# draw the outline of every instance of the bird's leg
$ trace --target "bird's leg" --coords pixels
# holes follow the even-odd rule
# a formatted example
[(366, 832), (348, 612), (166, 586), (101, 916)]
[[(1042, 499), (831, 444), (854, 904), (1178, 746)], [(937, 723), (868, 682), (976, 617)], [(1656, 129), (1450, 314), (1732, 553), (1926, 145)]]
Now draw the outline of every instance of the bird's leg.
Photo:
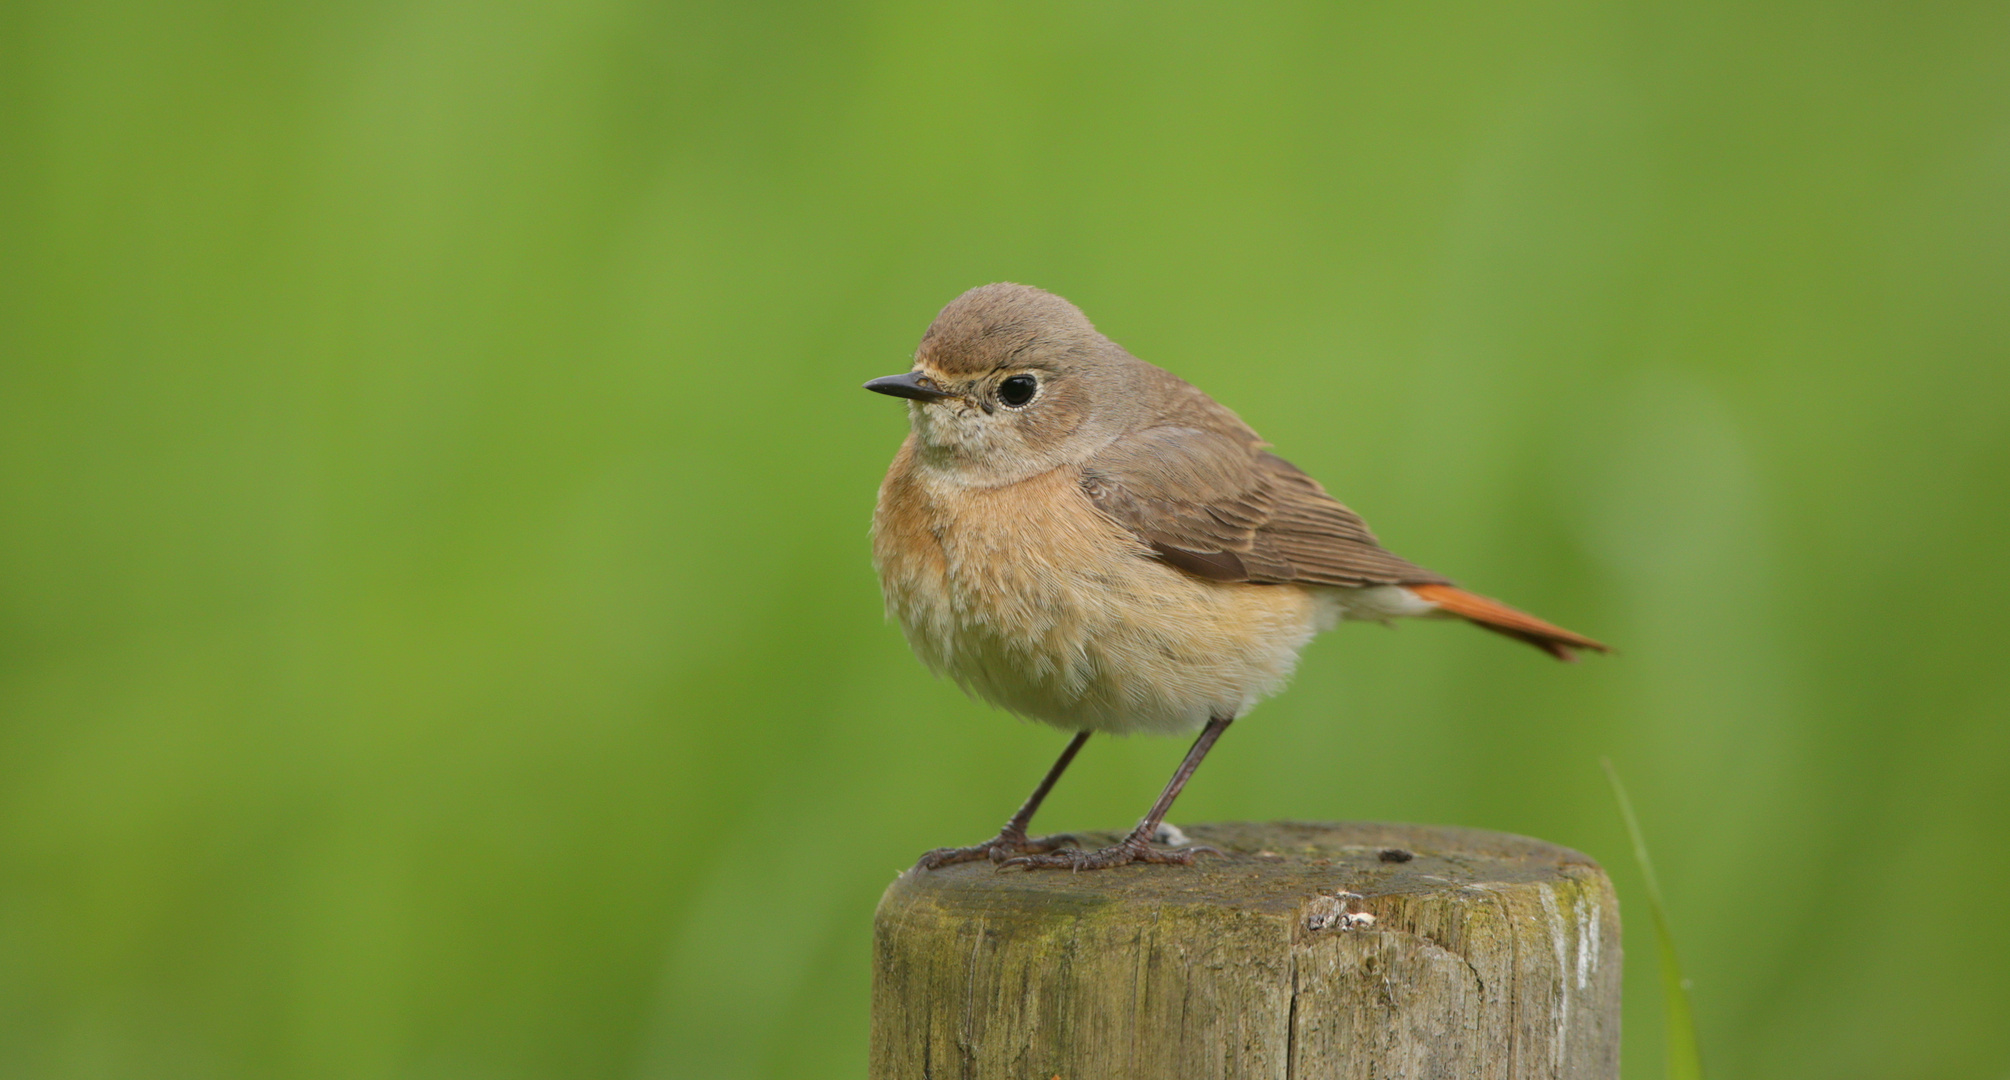
[(1176, 798), (1214, 743), (1232, 722), (1232, 718), (1215, 718), (1208, 723), (1150, 810), (1126, 838), (1114, 846), (1091, 852), (1075, 850), (1031, 854), (1004, 860), (1002, 865), (1032, 869), (1088, 870), (1109, 868), (1137, 862), (1191, 865), (1199, 854), (1223, 854), (1217, 849), (1201, 845), (1169, 850), (1152, 847), (1151, 842)]
[(987, 859), (998, 863), (1014, 855), (1049, 852), (1074, 844), (1074, 838), (1066, 833), (1030, 840), (1026, 831), (1038, 808), (1091, 733), (1085, 729), (1073, 738), (1030, 796), (994, 838), (979, 845), (959, 848), (941, 848), (925, 853), (916, 864), (917, 869), (931, 870), (957, 863)]

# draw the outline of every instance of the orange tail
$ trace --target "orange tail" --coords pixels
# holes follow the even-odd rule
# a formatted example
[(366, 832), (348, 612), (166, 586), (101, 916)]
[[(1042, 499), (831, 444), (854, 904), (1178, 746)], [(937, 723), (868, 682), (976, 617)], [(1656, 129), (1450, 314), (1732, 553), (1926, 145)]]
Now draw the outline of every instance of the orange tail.
[(1449, 585), (1423, 584), (1405, 586), (1413, 593), (1445, 611), (1466, 619), (1484, 628), (1534, 645), (1560, 660), (1573, 662), (1576, 658), (1573, 649), (1586, 649), (1608, 653), (1609, 646), (1548, 623), (1489, 598), (1465, 591)]

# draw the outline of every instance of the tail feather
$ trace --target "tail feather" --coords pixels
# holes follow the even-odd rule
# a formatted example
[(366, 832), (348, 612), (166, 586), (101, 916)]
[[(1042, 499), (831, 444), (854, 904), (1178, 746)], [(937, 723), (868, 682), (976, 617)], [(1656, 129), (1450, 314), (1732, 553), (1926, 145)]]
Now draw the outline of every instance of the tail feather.
[(1562, 661), (1575, 661), (1574, 648), (1608, 653), (1608, 646), (1521, 612), (1495, 600), (1448, 585), (1421, 584), (1406, 586), (1412, 593), (1449, 613), (1459, 616), (1484, 628), (1529, 643)]

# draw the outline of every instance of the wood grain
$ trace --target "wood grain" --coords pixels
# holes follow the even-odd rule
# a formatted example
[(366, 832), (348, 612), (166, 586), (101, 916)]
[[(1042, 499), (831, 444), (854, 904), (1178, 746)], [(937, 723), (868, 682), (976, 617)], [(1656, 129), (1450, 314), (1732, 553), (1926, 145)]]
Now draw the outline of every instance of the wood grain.
[[(1137, 866), (1085, 874), (1002, 872), (982, 863), (900, 875), (882, 897), (875, 923), (871, 1075), (879, 1080), (963, 1077), (1083, 1080), (1255, 1078), (1617, 1078), (1621, 955), (1617, 902), (1603, 871), (1589, 857), (1542, 841), (1469, 829), (1379, 824), (1231, 823), (1188, 827), (1190, 837), (1229, 852), (1193, 867)], [(1360, 912), (1374, 921), (1348, 929), (1342, 916)], [(1114, 837), (1084, 834), (1084, 846), (1100, 846)]]

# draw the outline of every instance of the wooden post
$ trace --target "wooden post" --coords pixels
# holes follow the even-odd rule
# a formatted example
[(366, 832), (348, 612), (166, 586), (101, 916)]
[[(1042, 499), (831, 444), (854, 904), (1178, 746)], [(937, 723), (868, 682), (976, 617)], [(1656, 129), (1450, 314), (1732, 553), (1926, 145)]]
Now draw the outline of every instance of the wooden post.
[[(873, 1079), (1241, 1080), (1245, 1078), (1558, 1078), (1612, 1080), (1618, 1076), (1621, 954), (1617, 903), (1607, 877), (1589, 857), (1538, 840), (1476, 830), (1383, 824), (1233, 823), (1190, 827), (1188, 835), (1229, 853), (1189, 867), (1141, 865), (1090, 873), (999, 871), (986, 862), (900, 875), (882, 896), (875, 922), (871, 1071)], [(1085, 847), (1110, 843), (1113, 835), (1084, 835)]]

